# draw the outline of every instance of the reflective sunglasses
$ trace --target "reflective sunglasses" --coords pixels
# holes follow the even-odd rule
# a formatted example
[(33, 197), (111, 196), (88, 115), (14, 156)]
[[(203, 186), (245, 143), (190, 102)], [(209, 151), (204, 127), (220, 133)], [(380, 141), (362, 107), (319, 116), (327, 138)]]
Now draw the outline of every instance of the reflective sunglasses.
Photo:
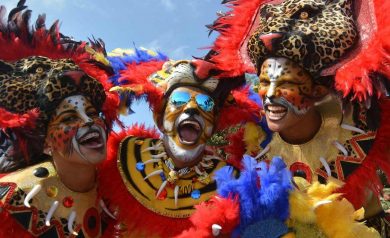
[[(171, 94), (170, 99), (169, 99), (171, 104), (177, 107), (180, 107), (188, 103), (193, 98), (189, 92), (183, 91), (176, 91)], [(203, 94), (198, 94), (195, 96), (195, 100), (197, 104), (203, 111), (208, 112), (212, 111), (214, 107), (214, 101), (210, 96)]]

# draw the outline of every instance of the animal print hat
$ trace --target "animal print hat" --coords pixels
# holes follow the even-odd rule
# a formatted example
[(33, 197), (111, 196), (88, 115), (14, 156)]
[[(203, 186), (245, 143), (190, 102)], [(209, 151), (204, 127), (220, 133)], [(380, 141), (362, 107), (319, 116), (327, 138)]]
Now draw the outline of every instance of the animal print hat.
[(111, 86), (107, 80), (112, 71), (105, 57), (104, 43), (100, 40), (94, 40), (89, 44), (85, 42), (76, 42), (60, 33), (57, 20), (48, 30), (45, 26), (45, 15), (39, 15), (34, 26), (30, 27), (31, 10), (27, 10), (23, 0), (8, 14), (8, 20), (4, 20), (6, 10), (4, 6), (0, 6), (0, 127), (2, 131), (11, 132), (16, 135), (17, 140), (25, 154), (25, 159), (30, 158), (27, 146), (33, 147), (30, 142), (35, 141), (40, 141), (45, 137), (48, 120), (58, 104), (65, 98), (72, 95), (81, 94), (89, 98), (96, 108), (104, 114), (108, 126), (110, 127), (117, 114), (117, 105), (119, 100), (115, 94), (107, 92)]
[(212, 24), (208, 26), (211, 31), (215, 30), (220, 33), (213, 46), (214, 55), (211, 59), (221, 71), (223, 76), (235, 76), (248, 72), (255, 73), (267, 57), (285, 57), (295, 62), (316, 78), (324, 76), (331, 76), (333, 86), (346, 100), (369, 101), (374, 98), (381, 97), (389, 93), (390, 62), (390, 40), (388, 36), (390, 31), (389, 20), (390, 2), (385, 0), (336, 0), (332, 1), (318, 0), (224, 0), (223, 3), (228, 5), (231, 10), (226, 13), (219, 13), (219, 18)]
[[(103, 109), (110, 85), (107, 80), (112, 71), (108, 61), (104, 57), (105, 52), (102, 40), (92, 40), (91, 46), (84, 42), (76, 42), (60, 33), (57, 20), (48, 30), (45, 26), (45, 15), (40, 15), (32, 29), (29, 25), (31, 10), (25, 10), (24, 1), (20, 1), (15, 9), (10, 11), (7, 22), (0, 22), (0, 108), (3, 119), (5, 115), (13, 116), (17, 127), (32, 124), (26, 117), (39, 114), (40, 122), (45, 123), (58, 104), (66, 97), (79, 94), (89, 97), (96, 108)], [(6, 120), (1, 120), (0, 126), (14, 127), (7, 124)], [(6, 9), (1, 5), (0, 15), (4, 15)], [(113, 95), (109, 95), (110, 100)]]

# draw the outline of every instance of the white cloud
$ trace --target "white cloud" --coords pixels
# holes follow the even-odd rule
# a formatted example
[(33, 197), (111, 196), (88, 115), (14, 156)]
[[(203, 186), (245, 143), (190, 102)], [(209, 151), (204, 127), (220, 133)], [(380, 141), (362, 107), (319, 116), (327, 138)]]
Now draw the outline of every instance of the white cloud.
[(161, 3), (167, 10), (172, 11), (176, 9), (176, 7), (173, 2), (172, 0), (160, 0)]

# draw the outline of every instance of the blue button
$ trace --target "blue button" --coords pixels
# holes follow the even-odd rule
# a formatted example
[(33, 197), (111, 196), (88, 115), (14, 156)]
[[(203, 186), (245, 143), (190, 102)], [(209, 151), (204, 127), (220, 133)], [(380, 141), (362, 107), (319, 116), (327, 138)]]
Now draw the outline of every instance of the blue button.
[(145, 164), (141, 162), (137, 162), (139, 163), (136, 163), (136, 169), (139, 171), (143, 171), (145, 168)]
[(193, 190), (191, 194), (191, 197), (194, 199), (199, 199), (201, 194), (200, 190)]

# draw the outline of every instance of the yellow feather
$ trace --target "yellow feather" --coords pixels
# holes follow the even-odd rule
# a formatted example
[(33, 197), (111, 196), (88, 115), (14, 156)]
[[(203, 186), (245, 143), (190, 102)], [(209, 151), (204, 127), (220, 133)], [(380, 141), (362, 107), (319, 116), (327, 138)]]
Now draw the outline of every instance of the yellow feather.
[(258, 153), (260, 149), (259, 145), (261, 141), (265, 136), (265, 134), (257, 124), (250, 122), (245, 124), (244, 135), (244, 140), (246, 147), (246, 153), (249, 154)]
[(304, 237), (317, 237), (340, 238), (373, 238), (380, 237), (379, 233), (374, 228), (369, 228), (363, 223), (356, 221), (364, 217), (364, 209), (355, 210), (352, 204), (345, 198), (340, 198), (342, 194), (333, 193), (343, 184), (336, 180), (329, 180), (326, 185), (315, 182), (309, 186), (300, 179), (294, 178), (295, 183), (300, 190), (297, 189), (290, 194), (290, 218), (289, 225), (295, 229), (297, 238)]

